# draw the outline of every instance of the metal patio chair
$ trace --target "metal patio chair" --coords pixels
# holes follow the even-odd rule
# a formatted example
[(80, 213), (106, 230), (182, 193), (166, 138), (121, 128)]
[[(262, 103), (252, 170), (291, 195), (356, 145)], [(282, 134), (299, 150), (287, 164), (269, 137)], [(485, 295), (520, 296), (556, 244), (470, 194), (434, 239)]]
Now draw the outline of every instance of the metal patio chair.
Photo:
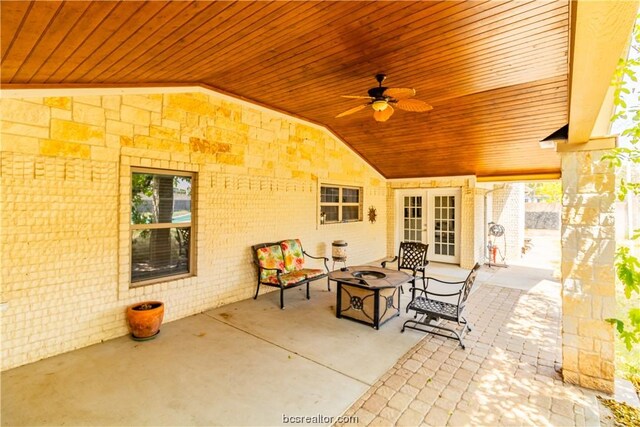
[[(415, 280), (421, 278), (423, 283), (423, 288), (426, 289), (425, 274), (425, 270), (429, 262), (427, 258), (428, 249), (429, 245), (418, 242), (401, 242), (398, 255), (391, 260), (382, 261), (381, 265), (384, 269), (388, 263), (393, 263), (397, 261), (397, 266), (398, 270), (409, 270), (414, 278), (413, 282), (412, 282), (415, 287)], [(401, 292), (405, 292), (401, 286)], [(417, 277), (420, 272), (421, 277)]]
[[(415, 319), (407, 320), (403, 325), (401, 333), (407, 328), (416, 330), (452, 339), (457, 339), (464, 350), (465, 346), (463, 340), (464, 335), (471, 330), (471, 326), (463, 316), (463, 314), (467, 299), (474, 284), (477, 274), (480, 268), (480, 264), (476, 263), (466, 279), (464, 281), (454, 282), (444, 281), (427, 276), (425, 289), (421, 289), (414, 287), (411, 288), (412, 294), (412, 300), (407, 306), (407, 313), (411, 310), (415, 312)], [(441, 294), (428, 291), (429, 281), (433, 281), (452, 286), (461, 285), (457, 292)], [(434, 323), (441, 319), (456, 322), (463, 327), (461, 332)], [(453, 297), (457, 296), (457, 304), (450, 303), (430, 298), (431, 295), (442, 297)], [(452, 334), (445, 334), (437, 332), (431, 329), (422, 329), (424, 328), (433, 328), (449, 332)]]

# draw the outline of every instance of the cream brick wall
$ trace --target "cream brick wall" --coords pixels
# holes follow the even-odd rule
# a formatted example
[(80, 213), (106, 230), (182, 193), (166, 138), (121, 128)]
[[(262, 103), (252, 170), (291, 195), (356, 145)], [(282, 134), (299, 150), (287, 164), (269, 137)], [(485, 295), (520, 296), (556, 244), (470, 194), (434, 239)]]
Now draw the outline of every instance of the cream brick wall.
[(495, 191), (491, 194), (491, 219), (489, 220), (501, 225), (505, 228), (504, 236), (496, 239), (495, 241), (499, 251), (497, 255), (497, 262), (501, 264), (503, 256), (507, 262), (521, 259), (522, 249), (524, 242), (524, 217), (525, 213), (524, 198), (524, 183), (512, 183), (514, 184), (496, 185), (494, 187)]
[(562, 214), (562, 279), (563, 321), (562, 326), (563, 374), (565, 381), (585, 387), (612, 393), (614, 386), (614, 328), (604, 320), (615, 316), (615, 277), (614, 268), (615, 236), (614, 223), (615, 177), (612, 170), (603, 162), (598, 162), (605, 151), (562, 153), (562, 179), (563, 191)]
[[(348, 240), (349, 263), (364, 263), (387, 255), (387, 226), (388, 192), (385, 180), (334, 136), (312, 125), (211, 93), (156, 93), (148, 94), (1, 99), (0, 199), (2, 286), (1, 301), (7, 305), (2, 315), (2, 370), (126, 334), (125, 307), (139, 300), (158, 299), (165, 301), (167, 323), (209, 308), (251, 297), (255, 289), (255, 271), (251, 263), (250, 244), (299, 237), (309, 253), (330, 256), (332, 239)], [(194, 277), (134, 288), (129, 288), (129, 221), (130, 167), (137, 166), (197, 172), (196, 237), (197, 267)], [(363, 222), (318, 226), (318, 188), (321, 183), (363, 186), (365, 218)], [(369, 206), (377, 207), (378, 219), (373, 225), (365, 217)]]
[(476, 261), (481, 261), (481, 252), (483, 231), (477, 216), (478, 210), (482, 208), (482, 198), (478, 196), (478, 192), (475, 186), (476, 181), (475, 177), (439, 177), (433, 178), (398, 180), (392, 180), (388, 181), (387, 204), (388, 217), (387, 222), (387, 256), (393, 256), (397, 254), (396, 243), (396, 223), (397, 219), (396, 204), (396, 191), (410, 189), (451, 188), (457, 188), (461, 189), (460, 236), (461, 243), (460, 250), (460, 265), (464, 268), (472, 268)]

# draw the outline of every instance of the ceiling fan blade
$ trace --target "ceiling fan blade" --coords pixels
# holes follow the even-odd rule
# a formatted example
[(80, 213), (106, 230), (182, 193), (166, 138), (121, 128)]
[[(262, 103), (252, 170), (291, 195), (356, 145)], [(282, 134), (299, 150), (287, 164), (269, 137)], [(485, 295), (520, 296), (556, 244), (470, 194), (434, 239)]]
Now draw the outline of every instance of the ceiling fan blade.
[(371, 99), (373, 98), (369, 96), (355, 95), (342, 95), (341, 97), (345, 98), (356, 99)]
[(418, 100), (414, 99), (401, 99), (394, 104), (399, 108), (406, 111), (417, 112), (424, 112), (432, 110), (433, 108), (432, 106), (423, 101)]
[(357, 112), (365, 108), (368, 104), (363, 104), (345, 111), (341, 113), (334, 117), (339, 118)]
[(388, 120), (392, 115), (394, 111), (393, 107), (391, 105), (387, 105), (389, 106), (385, 109), (381, 111), (374, 111), (374, 119), (379, 122), (384, 122)]
[(416, 92), (414, 88), (388, 88), (384, 91), (384, 95), (387, 96), (398, 99), (405, 99), (410, 97), (415, 96)]

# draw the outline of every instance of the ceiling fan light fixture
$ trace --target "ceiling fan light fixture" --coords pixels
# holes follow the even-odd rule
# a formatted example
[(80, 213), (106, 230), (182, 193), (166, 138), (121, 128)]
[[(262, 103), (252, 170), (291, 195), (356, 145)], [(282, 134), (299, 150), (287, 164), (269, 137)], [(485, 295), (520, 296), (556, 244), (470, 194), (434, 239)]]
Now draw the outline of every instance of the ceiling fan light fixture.
[(384, 100), (377, 100), (372, 103), (372, 108), (376, 111), (383, 111), (390, 105)]
[(369, 106), (374, 110), (373, 115), (374, 119), (379, 122), (385, 122), (394, 114), (395, 108), (406, 111), (419, 113), (423, 113), (431, 110), (434, 108), (425, 102), (415, 99), (411, 99), (416, 93), (415, 89), (404, 87), (385, 87), (381, 85), (385, 78), (385, 74), (377, 74), (378, 87), (370, 88), (367, 92), (368, 96), (358, 95), (341, 95), (345, 98), (358, 99), (368, 99), (366, 103), (347, 110), (335, 116), (337, 118), (343, 117), (357, 112)]

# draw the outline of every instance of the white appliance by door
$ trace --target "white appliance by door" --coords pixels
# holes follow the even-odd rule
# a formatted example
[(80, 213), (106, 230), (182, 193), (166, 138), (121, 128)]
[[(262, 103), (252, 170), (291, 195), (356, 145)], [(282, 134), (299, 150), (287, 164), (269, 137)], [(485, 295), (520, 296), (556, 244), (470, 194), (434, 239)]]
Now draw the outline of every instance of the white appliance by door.
[(459, 264), (460, 240), (460, 189), (448, 189), (410, 190), (399, 190), (397, 200), (398, 220), (396, 238), (396, 251), (401, 241), (411, 241), (429, 244), (429, 251), (428, 260), (447, 263)]

